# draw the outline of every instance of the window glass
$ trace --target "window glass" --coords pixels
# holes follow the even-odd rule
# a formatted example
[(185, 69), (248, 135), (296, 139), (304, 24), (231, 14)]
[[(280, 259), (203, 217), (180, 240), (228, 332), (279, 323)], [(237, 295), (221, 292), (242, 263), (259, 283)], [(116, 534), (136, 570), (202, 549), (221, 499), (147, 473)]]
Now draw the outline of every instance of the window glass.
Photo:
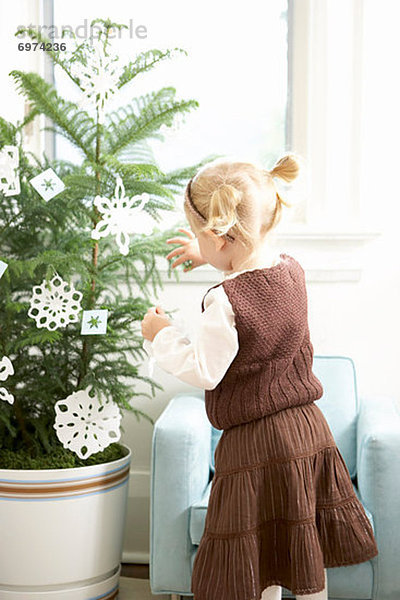
[[(78, 36), (90, 33), (90, 20), (101, 17), (129, 25), (129, 29), (122, 32), (120, 39), (115, 39), (114, 47), (122, 60), (130, 61), (140, 52), (150, 49), (184, 48), (188, 54), (163, 61), (152, 70), (137, 77), (121, 91), (109, 106), (113, 108), (129, 103), (132, 98), (168, 86), (176, 87), (177, 99), (196, 99), (200, 106), (185, 114), (184, 121), (177, 131), (169, 133), (166, 141), (148, 140), (160, 169), (168, 171), (197, 163), (206, 157), (215, 154), (259, 161), (269, 169), (284, 151), (287, 92), (287, 0), (251, 0), (245, 4), (234, 4), (227, 0), (203, 0), (197, 11), (193, 9), (193, 4), (175, 0), (142, 3), (135, 6), (131, 3), (113, 1), (112, 5), (104, 0), (71, 1), (54, 3), (54, 24), (59, 30), (63, 26), (78, 27)], [(56, 85), (61, 95), (76, 99), (78, 94), (73, 85), (61, 71), (56, 76)], [(80, 160), (65, 140), (57, 137), (57, 157), (72, 160)], [(184, 214), (181, 209), (181, 194), (177, 194), (177, 215), (168, 213), (163, 223), (168, 227)]]

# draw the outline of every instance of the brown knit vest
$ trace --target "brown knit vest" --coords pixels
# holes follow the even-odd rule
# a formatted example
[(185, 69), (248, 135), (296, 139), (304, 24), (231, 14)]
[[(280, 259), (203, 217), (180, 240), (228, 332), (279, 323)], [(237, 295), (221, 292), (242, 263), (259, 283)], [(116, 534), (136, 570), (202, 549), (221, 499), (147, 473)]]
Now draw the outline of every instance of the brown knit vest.
[[(208, 418), (216, 429), (225, 429), (260, 418), (287, 408), (310, 403), (320, 398), (324, 392), (321, 383), (312, 371), (313, 349), (309, 334), (307, 310), (307, 296), (304, 271), (296, 259), (286, 254), (281, 254), (281, 261), (272, 267), (245, 271), (232, 278), (227, 279), (208, 289), (222, 285), (232, 306), (235, 317), (235, 325), (238, 332), (239, 350), (220, 383), (212, 390), (205, 390), (205, 405)], [(204, 300), (208, 290), (202, 299), (202, 311), (204, 311)]]

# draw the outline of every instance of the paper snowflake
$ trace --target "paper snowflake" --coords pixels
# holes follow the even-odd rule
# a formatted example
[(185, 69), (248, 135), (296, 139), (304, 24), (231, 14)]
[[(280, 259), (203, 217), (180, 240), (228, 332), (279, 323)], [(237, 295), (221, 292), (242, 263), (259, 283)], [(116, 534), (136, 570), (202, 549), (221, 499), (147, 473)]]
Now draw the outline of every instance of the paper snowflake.
[(18, 195), (20, 192), (20, 184), (18, 172), (19, 162), (18, 146), (6, 145), (0, 150), (0, 191), (6, 196)]
[(0, 278), (2, 277), (4, 273), (8, 266), (8, 264), (1, 260), (0, 261)]
[[(5, 381), (9, 376), (14, 374), (14, 369), (11, 360), (5, 355), (0, 362), (0, 381)], [(10, 393), (4, 387), (0, 387), (0, 400), (6, 401), (10, 404), (14, 404), (14, 396)]]
[(65, 185), (63, 182), (51, 168), (49, 168), (44, 171), (30, 180), (30, 183), (42, 197), (43, 199), (47, 201), (51, 199), (57, 195), (65, 189)]
[(0, 400), (6, 401), (10, 404), (13, 404), (14, 402), (14, 396), (10, 393), (8, 392), (6, 388), (2, 387), (0, 387)]
[(109, 97), (117, 91), (117, 85), (122, 73), (122, 67), (117, 56), (105, 53), (103, 42), (93, 42), (93, 46), (88, 48), (89, 54), (86, 65), (76, 61), (71, 64), (71, 74), (78, 80), (83, 93), (83, 97), (79, 104), (83, 108), (89, 105), (97, 108), (99, 123), (104, 123), (104, 114), (105, 104)]
[(107, 329), (108, 309), (100, 309), (98, 310), (87, 310), (83, 311), (82, 319), (81, 334), (105, 334)]
[(0, 364), (0, 381), (5, 381), (8, 377), (9, 375), (13, 375), (14, 371), (13, 366), (10, 359), (6, 356), (5, 356), (1, 359)]
[(83, 459), (102, 450), (112, 443), (120, 440), (120, 426), (121, 416), (118, 406), (110, 400), (104, 400), (101, 404), (98, 399), (89, 395), (90, 388), (70, 394), (66, 399), (58, 401), (55, 405), (56, 415), (54, 426), (58, 438), (66, 449), (70, 449)]
[[(151, 226), (146, 218), (144, 213), (140, 214), (143, 207), (150, 199), (149, 193), (143, 193), (129, 198), (125, 196), (125, 189), (121, 178), (117, 177), (114, 197), (110, 199), (97, 195), (94, 200), (94, 204), (102, 215), (103, 218), (97, 223), (96, 228), (92, 230), (91, 237), (96, 240), (109, 235), (116, 235), (116, 243), (118, 244), (121, 254), (127, 255), (129, 251), (129, 234), (140, 233), (151, 233), (153, 226)], [(140, 199), (140, 204), (134, 207), (133, 204)]]
[(54, 330), (69, 323), (78, 321), (78, 314), (81, 310), (81, 305), (82, 293), (76, 290), (73, 285), (65, 282), (57, 273), (49, 283), (44, 279), (41, 285), (33, 287), (33, 295), (31, 299), (28, 315), (35, 319), (38, 328), (45, 327), (50, 330)]

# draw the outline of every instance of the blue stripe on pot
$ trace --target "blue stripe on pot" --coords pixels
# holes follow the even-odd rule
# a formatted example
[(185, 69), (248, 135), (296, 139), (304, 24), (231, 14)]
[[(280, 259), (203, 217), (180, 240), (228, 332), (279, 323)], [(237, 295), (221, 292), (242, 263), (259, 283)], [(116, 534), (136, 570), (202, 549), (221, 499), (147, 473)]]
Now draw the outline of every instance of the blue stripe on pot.
[(112, 600), (117, 597), (118, 593), (119, 587), (118, 585), (104, 595), (102, 595), (90, 598), (89, 600)]
[[(77, 477), (66, 479), (46, 480), (47, 483), (61, 483), (65, 482), (83, 480), (88, 478), (86, 475), (81, 477)], [(43, 479), (37, 480), (27, 480), (5, 479), (0, 479), (0, 483), (4, 482), (21, 483), (43, 483)], [(115, 469), (108, 471), (103, 474), (94, 477), (100, 477), (108, 475), (121, 470), (126, 467), (123, 465)], [(51, 469), (43, 469), (42, 472), (47, 472), (52, 471)], [(89, 468), (88, 466), (84, 468)], [(77, 467), (80, 468), (82, 467)]]

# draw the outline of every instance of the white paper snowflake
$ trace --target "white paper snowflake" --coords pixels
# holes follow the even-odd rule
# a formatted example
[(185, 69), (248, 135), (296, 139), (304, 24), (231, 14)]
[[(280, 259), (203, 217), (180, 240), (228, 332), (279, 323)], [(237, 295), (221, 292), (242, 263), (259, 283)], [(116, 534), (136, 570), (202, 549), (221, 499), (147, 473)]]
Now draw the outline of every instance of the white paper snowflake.
[(65, 282), (57, 273), (49, 283), (44, 279), (41, 285), (33, 287), (33, 295), (31, 299), (28, 315), (35, 319), (38, 328), (45, 327), (50, 330), (54, 330), (69, 323), (78, 321), (78, 314), (81, 310), (81, 305), (82, 293), (76, 290), (73, 285)]
[(57, 195), (65, 189), (65, 185), (63, 182), (51, 168), (49, 168), (44, 171), (30, 180), (30, 183), (42, 197), (43, 199), (47, 201), (51, 199)]
[[(11, 361), (6, 355), (0, 360), (0, 381), (5, 381), (9, 376), (14, 374), (14, 369)], [(15, 403), (14, 402), (14, 396), (10, 393), (4, 387), (0, 387), (0, 400), (6, 401), (11, 404)]]
[(71, 65), (71, 74), (78, 80), (83, 93), (83, 97), (79, 103), (82, 108), (89, 106), (93, 106), (98, 110), (99, 120), (100, 124), (104, 122), (104, 111), (106, 102), (117, 90), (117, 84), (122, 73), (122, 68), (119, 59), (116, 55), (110, 55), (105, 52), (103, 43), (99, 41), (95, 41), (92, 46), (88, 48), (87, 65), (75, 61)]
[(18, 146), (6, 145), (0, 150), (0, 191), (6, 196), (18, 195), (20, 192), (20, 184), (18, 171), (19, 161)]
[[(129, 198), (125, 196), (125, 189), (121, 178), (117, 177), (114, 197), (110, 199), (97, 195), (94, 200), (94, 203), (103, 217), (92, 231), (91, 237), (96, 240), (109, 235), (116, 235), (116, 243), (118, 244), (121, 254), (127, 255), (129, 251), (129, 234), (140, 233), (151, 234), (154, 225), (149, 222), (147, 213), (143, 212), (140, 214), (144, 205), (151, 199), (148, 193), (143, 193)], [(133, 204), (140, 199), (140, 204), (134, 207)]]
[(5, 356), (1, 359), (0, 364), (0, 381), (5, 381), (8, 377), (9, 375), (13, 375), (14, 373), (14, 369), (10, 359), (6, 356)]
[(0, 261), (0, 278), (2, 277), (4, 273), (8, 266), (8, 264), (1, 260)]
[(7, 388), (1, 387), (0, 388), (0, 400), (6, 401), (10, 404), (13, 404), (14, 402), (14, 396), (5, 389)]
[(82, 317), (81, 334), (88, 335), (105, 334), (107, 330), (108, 309), (99, 309), (97, 310), (87, 310), (83, 311)]
[(112, 443), (120, 440), (120, 426), (121, 416), (118, 406), (110, 400), (103, 400), (102, 405), (96, 397), (92, 398), (89, 394), (90, 388), (70, 394), (66, 399), (58, 401), (55, 405), (56, 415), (54, 426), (58, 438), (66, 449), (70, 449), (83, 459), (102, 450)]

